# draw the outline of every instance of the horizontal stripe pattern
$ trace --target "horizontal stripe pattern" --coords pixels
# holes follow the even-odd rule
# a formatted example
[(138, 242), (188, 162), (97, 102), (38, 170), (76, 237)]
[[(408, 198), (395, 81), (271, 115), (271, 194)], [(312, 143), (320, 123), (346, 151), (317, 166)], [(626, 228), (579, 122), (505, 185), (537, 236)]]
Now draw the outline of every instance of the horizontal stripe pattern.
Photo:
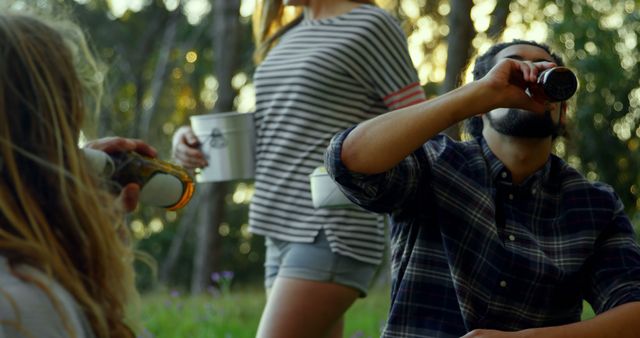
[(384, 248), (382, 217), (359, 209), (316, 209), (312, 206), (309, 175), (316, 167), (323, 166), (324, 153), (331, 137), (342, 130), (385, 112), (424, 100), (424, 95), (407, 51), (406, 38), (396, 21), (382, 9), (369, 5), (362, 5), (347, 13), (333, 18), (318, 20), (305, 20), (285, 34), (256, 71), (254, 79), (256, 90), (257, 161), (255, 191), (250, 208), (250, 229), (254, 233), (294, 242), (312, 242), (320, 229), (324, 228), (333, 251), (367, 263), (379, 264)]

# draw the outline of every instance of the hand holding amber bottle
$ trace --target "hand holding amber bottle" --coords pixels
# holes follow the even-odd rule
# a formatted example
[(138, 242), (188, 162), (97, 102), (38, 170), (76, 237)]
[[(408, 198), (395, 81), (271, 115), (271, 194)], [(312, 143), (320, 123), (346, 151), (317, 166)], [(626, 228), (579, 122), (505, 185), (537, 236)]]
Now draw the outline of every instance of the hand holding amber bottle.
[(139, 199), (141, 203), (166, 208), (170, 210), (176, 210), (185, 206), (190, 200), (195, 190), (194, 181), (184, 168), (159, 159), (139, 154), (133, 151), (117, 152), (109, 154), (96, 149), (86, 148), (83, 151), (91, 166), (98, 175), (108, 178), (114, 190), (118, 191), (124, 187), (132, 183), (140, 186)]

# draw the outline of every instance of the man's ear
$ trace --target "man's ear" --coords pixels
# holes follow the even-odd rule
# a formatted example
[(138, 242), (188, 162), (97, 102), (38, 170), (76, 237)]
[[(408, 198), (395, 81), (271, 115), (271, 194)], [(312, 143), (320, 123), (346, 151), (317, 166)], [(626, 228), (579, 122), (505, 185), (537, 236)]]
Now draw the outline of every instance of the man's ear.
[(566, 111), (568, 107), (568, 105), (567, 101), (562, 101), (561, 104), (561, 111), (562, 113), (566, 113)]
[(560, 103), (560, 110), (558, 120), (558, 124), (556, 127), (556, 129), (552, 138), (555, 139), (559, 136), (563, 137), (568, 138), (569, 136), (566, 129), (566, 118), (567, 106), (568, 106), (566, 101)]
[(565, 126), (567, 121), (566, 120), (566, 114), (568, 105), (566, 101), (562, 101), (564, 102), (561, 102), (560, 111), (560, 116), (559, 121), (561, 126)]

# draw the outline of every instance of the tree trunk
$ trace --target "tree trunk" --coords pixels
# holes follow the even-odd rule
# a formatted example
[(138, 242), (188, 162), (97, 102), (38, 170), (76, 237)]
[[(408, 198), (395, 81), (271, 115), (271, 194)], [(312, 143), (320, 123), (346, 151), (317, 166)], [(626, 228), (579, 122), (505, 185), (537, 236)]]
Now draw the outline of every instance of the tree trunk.
[(215, 15), (213, 27), (214, 45), (214, 52), (215, 72), (219, 83), (218, 94), (218, 100), (213, 112), (220, 112), (231, 111), (233, 108), (233, 102), (236, 96), (236, 93), (232, 86), (231, 81), (239, 66), (238, 62), (239, 58), (240, 25), (239, 16), (240, 0), (214, 0), (214, 7)]
[(191, 293), (193, 294), (205, 292), (211, 283), (210, 275), (216, 270), (216, 265), (219, 263), (220, 251), (218, 227), (223, 217), (225, 204), (224, 202), (227, 190), (227, 183), (209, 183), (200, 185), (203, 200), (199, 204), (200, 209), (199, 216), (196, 223), (196, 237), (193, 270), (191, 281)]
[(159, 278), (160, 282), (166, 285), (171, 284), (171, 276), (176, 265), (179, 259), (183, 244), (194, 228), (197, 221), (198, 212), (203, 201), (199, 186), (194, 196), (188, 205), (184, 210), (177, 228), (178, 229), (176, 233), (173, 237), (168, 251), (166, 256), (162, 262), (160, 269)]
[[(448, 48), (445, 80), (441, 88), (441, 94), (452, 90), (460, 85), (461, 76), (468, 62), (471, 53), (472, 41), (476, 34), (470, 14), (474, 2), (466, 0), (451, 0), (451, 11), (449, 15), (449, 24), (450, 32), (447, 39), (448, 43)], [(445, 131), (446, 134), (455, 139), (460, 139), (460, 129), (458, 125), (454, 125)]]
[(130, 137), (139, 138), (142, 121), (142, 114), (139, 113), (144, 110), (143, 106), (144, 94), (147, 89), (147, 84), (144, 78), (145, 63), (155, 47), (156, 35), (160, 27), (166, 26), (173, 14), (169, 14), (166, 10), (160, 11), (162, 16), (153, 21), (138, 40), (138, 49), (139, 53), (136, 54), (132, 69), (138, 69), (136, 70), (133, 82), (136, 88), (135, 95), (135, 105), (133, 109), (135, 113), (133, 125), (130, 131)]
[[(239, 65), (239, 37), (240, 25), (239, 16), (240, 0), (213, 0), (213, 37), (215, 72), (219, 84), (218, 93), (218, 99), (214, 112), (224, 112), (233, 110), (233, 102), (236, 94), (231, 84), (231, 80)], [(220, 251), (216, 249), (219, 236), (217, 229), (223, 218), (226, 194), (228, 189), (228, 183), (213, 183), (203, 188), (203, 201), (201, 205), (201, 212), (197, 226), (198, 240), (197, 238), (194, 260), (194, 268), (192, 276), (191, 293), (201, 293), (211, 284), (210, 276), (220, 262)]]
[(509, 7), (512, 0), (498, 0), (495, 7), (491, 14), (491, 20), (490, 25), (487, 31), (487, 36), (493, 40), (497, 40), (502, 33), (506, 25), (507, 18), (509, 13)]
[(178, 22), (181, 16), (179, 8), (171, 13), (162, 38), (161, 48), (158, 53), (158, 59), (156, 63), (154, 73), (150, 85), (150, 102), (147, 106), (143, 103), (138, 134), (140, 138), (147, 139), (151, 121), (156, 109), (159, 98), (165, 83), (167, 71), (170, 64), (169, 58), (171, 50), (174, 45)]

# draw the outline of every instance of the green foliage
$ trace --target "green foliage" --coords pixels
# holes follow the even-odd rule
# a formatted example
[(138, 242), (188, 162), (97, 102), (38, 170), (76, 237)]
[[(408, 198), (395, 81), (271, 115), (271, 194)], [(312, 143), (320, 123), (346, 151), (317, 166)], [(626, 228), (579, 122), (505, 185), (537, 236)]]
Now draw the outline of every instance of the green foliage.
[[(220, 256), (224, 259), (216, 264), (216, 269), (220, 271), (232, 271), (235, 275), (235, 281), (244, 284), (254, 283), (263, 279), (264, 243), (264, 238), (260, 236), (253, 236), (248, 233), (248, 205), (244, 203), (234, 203), (233, 198), (234, 189), (226, 196), (227, 204), (223, 223), (216, 225), (212, 225), (221, 236), (220, 242), (215, 244)], [(156, 208), (143, 206), (129, 219), (134, 220), (161, 220), (164, 225), (162, 231), (152, 232), (147, 224), (140, 238), (136, 243), (136, 250), (152, 256), (155, 264), (162, 268), (166, 261), (168, 251), (174, 238), (180, 231), (179, 227), (188, 225), (180, 223), (187, 210), (180, 210), (177, 214)], [(168, 280), (162, 281), (177, 288), (189, 289), (194, 257), (195, 235), (192, 230), (186, 236), (176, 264), (173, 268)], [(138, 287), (143, 291), (152, 290), (159, 286), (159, 276), (148, 264), (141, 260), (136, 265)]]
[[(136, 218), (145, 213), (144, 219), (160, 218), (165, 222), (164, 228), (161, 232), (147, 233), (146, 238), (140, 239), (136, 241), (136, 250), (148, 255), (153, 259), (153, 263), (156, 267), (155, 271), (145, 260), (136, 260), (137, 288), (143, 292), (155, 289), (159, 283), (159, 270), (165, 261), (165, 257), (173, 239), (178, 231), (179, 223), (179, 217), (172, 221), (166, 217), (165, 212), (156, 208), (146, 207), (138, 211)], [(179, 263), (174, 266), (171, 276), (170, 284), (185, 288), (189, 285), (193, 263), (193, 254), (194, 240), (193, 236), (188, 236), (183, 244), (183, 250), (181, 250), (178, 260)]]
[(640, 35), (640, 19), (637, 2), (603, 2), (569, 0), (558, 2), (558, 7), (562, 9), (561, 18), (548, 18), (552, 40), (568, 58), (569, 65), (577, 70), (580, 86), (576, 101), (576, 109), (573, 119), (573, 139), (575, 146), (573, 155), (580, 159), (582, 171), (590, 178), (600, 180), (612, 185), (625, 204), (627, 211), (638, 225), (640, 221), (638, 210), (638, 185), (640, 181), (640, 153), (637, 149), (640, 145), (640, 67), (638, 63), (640, 56), (637, 45)]

